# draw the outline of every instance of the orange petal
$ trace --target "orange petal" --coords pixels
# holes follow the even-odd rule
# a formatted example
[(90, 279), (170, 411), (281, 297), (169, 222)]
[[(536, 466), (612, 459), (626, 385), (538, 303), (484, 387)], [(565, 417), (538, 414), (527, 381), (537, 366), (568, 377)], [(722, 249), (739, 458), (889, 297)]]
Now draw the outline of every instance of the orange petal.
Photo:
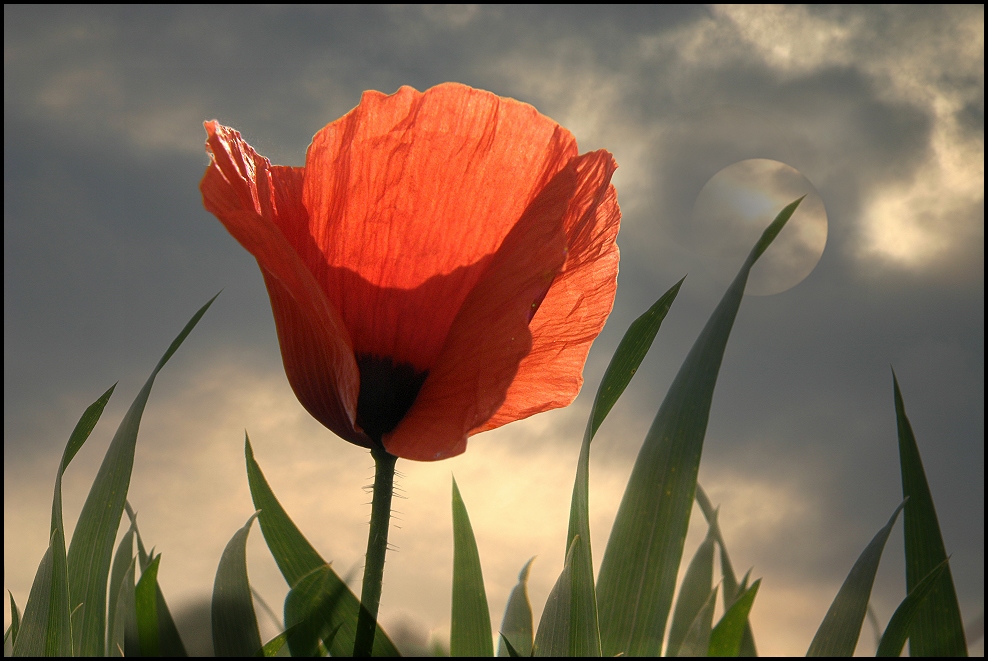
[(468, 433), (488, 419), (501, 405), (520, 364), (532, 347), (529, 319), (533, 304), (541, 298), (566, 261), (566, 237), (564, 217), (578, 183), (575, 161), (554, 177), (523, 213), (498, 250), (457, 314), (435, 366), (431, 369), (415, 403), (395, 430), (383, 438), (389, 452), (405, 458), (428, 461), (454, 456), (464, 451)]
[(212, 160), (200, 184), (204, 205), (257, 260), (269, 291), (287, 376), (301, 403), (320, 422), (347, 440), (369, 446), (369, 440), (354, 428), (359, 376), (348, 333), (339, 316), (327, 299), (302, 257), (290, 239), (298, 245), (308, 224), (307, 213), (302, 203), (302, 168), (274, 167), (242, 140), (238, 132), (214, 122), (206, 122), (208, 152)]
[(566, 263), (531, 321), (532, 349), (522, 361), (503, 403), (494, 416), (470, 433), (489, 430), (537, 413), (569, 405), (577, 395), (583, 383), (583, 370), (591, 344), (601, 331), (612, 308), (616, 291), (619, 255), (616, 239), (619, 227), (620, 215), (615, 188), (609, 183), (616, 166), (612, 156), (604, 150), (580, 156), (576, 165), (579, 180), (578, 188), (567, 210), (565, 222), (568, 246)]
[(313, 266), (324, 291), (348, 328), (356, 353), (391, 357), (397, 363), (407, 362), (419, 370), (433, 370), (460, 309), (485, 272), (491, 257), (541, 190), (577, 154), (573, 135), (528, 105), (453, 83), (441, 85), (422, 93), (407, 87), (390, 96), (367, 91), (356, 109), (316, 134), (307, 154), (304, 198), (310, 217), (311, 236), (321, 253), (321, 266)]

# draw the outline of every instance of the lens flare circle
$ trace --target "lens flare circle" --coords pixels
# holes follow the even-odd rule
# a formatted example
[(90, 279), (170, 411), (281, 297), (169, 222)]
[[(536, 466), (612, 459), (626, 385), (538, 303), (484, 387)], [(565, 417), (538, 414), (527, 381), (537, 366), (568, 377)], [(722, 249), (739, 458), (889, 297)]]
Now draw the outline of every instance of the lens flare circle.
[(691, 218), (692, 240), (694, 251), (710, 260), (716, 270), (726, 269), (735, 272), (747, 252), (775, 216), (784, 206), (800, 196), (806, 196), (784, 229), (751, 271), (745, 294), (765, 296), (783, 292), (802, 282), (818, 264), (826, 246), (828, 230), (827, 214), (821, 197), (809, 181), (796, 169), (780, 161), (760, 158), (739, 161), (722, 169), (707, 181), (694, 202)]

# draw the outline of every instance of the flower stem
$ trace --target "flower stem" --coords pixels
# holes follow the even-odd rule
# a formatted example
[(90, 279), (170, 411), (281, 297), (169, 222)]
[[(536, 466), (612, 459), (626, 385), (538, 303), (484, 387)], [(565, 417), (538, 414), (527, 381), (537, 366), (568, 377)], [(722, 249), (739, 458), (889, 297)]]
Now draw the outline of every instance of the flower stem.
[(383, 448), (372, 448), (371, 453), (375, 461), (375, 477), (373, 489), (372, 507), (361, 597), (361, 607), (359, 612), (355, 638), (354, 656), (371, 656), (377, 625), (377, 618), (380, 602), (385, 558), (388, 540), (395, 467), (397, 457), (388, 453)]

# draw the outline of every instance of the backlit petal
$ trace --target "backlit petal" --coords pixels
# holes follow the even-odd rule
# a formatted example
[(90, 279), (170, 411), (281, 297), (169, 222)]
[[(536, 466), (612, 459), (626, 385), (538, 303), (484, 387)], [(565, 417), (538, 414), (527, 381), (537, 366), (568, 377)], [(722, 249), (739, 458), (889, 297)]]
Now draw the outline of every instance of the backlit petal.
[(603, 150), (579, 156), (577, 167), (580, 183), (567, 211), (565, 224), (568, 244), (567, 260), (531, 322), (533, 345), (529, 354), (523, 359), (502, 405), (493, 417), (473, 432), (486, 431), (537, 413), (569, 405), (577, 395), (583, 383), (583, 369), (591, 344), (603, 327), (613, 305), (617, 284), (619, 253), (616, 241), (620, 220), (615, 188), (609, 183), (616, 166), (610, 154)]
[(460, 308), (487, 269), (487, 263), (538, 193), (578, 153), (571, 134), (530, 106), (458, 84), (444, 84), (421, 93), (406, 86), (391, 96), (367, 91), (358, 107), (317, 134), (307, 154), (304, 198), (310, 217), (311, 236), (323, 255), (310, 266), (345, 323), (357, 353), (387, 356), (426, 371), (436, 362)]
[(469, 432), (483, 423), (501, 406), (519, 365), (532, 347), (529, 319), (533, 304), (538, 300), (560, 272), (566, 260), (565, 214), (578, 183), (575, 161), (554, 177), (521, 215), (460, 309), (436, 363), (430, 372), (415, 403), (395, 430), (383, 439), (388, 451), (402, 457), (428, 461), (450, 457), (463, 452)]
[(311, 272), (281, 228), (307, 228), (308, 221), (302, 198), (303, 171), (299, 168), (273, 166), (242, 140), (238, 131), (207, 121), (207, 148), (212, 160), (200, 184), (204, 205), (257, 260), (268, 287), (288, 378), (300, 401), (315, 418), (346, 439), (366, 445), (368, 439), (354, 430), (359, 377), (348, 333)]

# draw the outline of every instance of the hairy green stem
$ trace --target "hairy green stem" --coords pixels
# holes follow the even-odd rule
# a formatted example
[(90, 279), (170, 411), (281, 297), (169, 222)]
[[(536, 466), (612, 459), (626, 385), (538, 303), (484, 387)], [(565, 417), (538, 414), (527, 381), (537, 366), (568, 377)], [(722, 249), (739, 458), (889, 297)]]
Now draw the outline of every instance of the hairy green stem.
[(373, 488), (372, 508), (361, 596), (361, 604), (355, 636), (354, 656), (371, 656), (377, 625), (377, 617), (380, 603), (385, 557), (387, 549), (395, 468), (397, 458), (380, 448), (373, 448), (371, 453), (375, 461), (375, 478)]

